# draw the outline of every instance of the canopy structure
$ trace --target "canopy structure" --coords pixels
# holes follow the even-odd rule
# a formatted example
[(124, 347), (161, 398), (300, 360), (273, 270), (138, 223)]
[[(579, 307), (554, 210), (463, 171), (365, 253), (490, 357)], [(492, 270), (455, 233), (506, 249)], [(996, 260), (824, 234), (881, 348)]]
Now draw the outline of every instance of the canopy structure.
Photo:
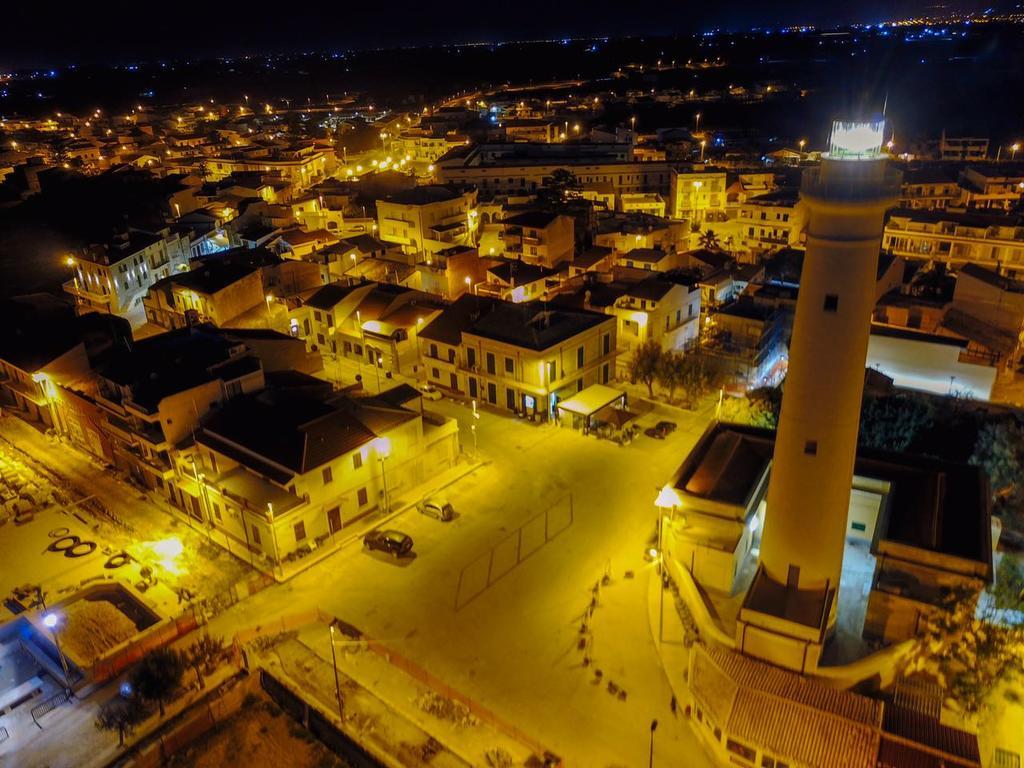
[(581, 425), (588, 431), (593, 417), (604, 409), (623, 408), (626, 402), (626, 393), (606, 385), (594, 384), (582, 390), (572, 397), (558, 403), (557, 407), (560, 417), (565, 414), (570, 414), (574, 428)]

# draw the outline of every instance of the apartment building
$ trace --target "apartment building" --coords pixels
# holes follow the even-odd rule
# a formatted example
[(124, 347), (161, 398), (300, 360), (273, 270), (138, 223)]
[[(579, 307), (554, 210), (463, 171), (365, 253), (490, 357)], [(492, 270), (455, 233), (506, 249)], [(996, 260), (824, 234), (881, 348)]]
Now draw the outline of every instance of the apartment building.
[(550, 268), (572, 258), (575, 243), (574, 236), (574, 219), (569, 216), (540, 211), (529, 211), (505, 218), (503, 222), (502, 245), (504, 254), (532, 264)]
[(110, 242), (91, 245), (74, 256), (68, 258), (68, 265), (73, 274), (72, 279), (64, 283), (64, 291), (74, 298), (78, 312), (100, 311), (127, 317), (132, 312), (132, 320), (142, 320), (142, 299), (154, 282), (188, 267), (190, 251), (188, 238), (168, 229), (153, 232), (131, 230), (118, 234)]
[(206, 419), (197, 435), (195, 452), (181, 461), (184, 493), (206, 521), (264, 565), (276, 569), (286, 562), (328, 545), (347, 526), (372, 512), (387, 511), (395, 497), (422, 483), (427, 472), (433, 474), (453, 466), (458, 450), (458, 430), (455, 421), (422, 413), (418, 393), (404, 385), (375, 398), (354, 399), (329, 394), (329, 385), (316, 389), (314, 380), (295, 387), (277, 386), (252, 395), (237, 398)]
[(306, 299), (305, 304), (292, 312), (290, 320), (293, 335), (304, 340), (309, 351), (318, 351), (330, 360), (340, 357), (368, 366), (363, 373), (364, 386), (372, 386), (387, 372), (413, 374), (419, 360), (417, 337), (419, 333), (443, 308), (443, 304), (436, 296), (399, 285), (380, 283), (364, 283), (349, 285), (331, 283), (319, 289)]
[(593, 384), (609, 382), (613, 376), (617, 352), (616, 319), (594, 311), (556, 307), (536, 302), (513, 303), (479, 296), (464, 295), (446, 309), (419, 333), (421, 359), (429, 382), (448, 391), (536, 420), (547, 420), (555, 416), (557, 403)]
[(959, 179), (961, 190), (961, 204), (969, 208), (1004, 210), (1009, 210), (1019, 204), (1024, 196), (1024, 173), (1021, 166), (987, 165), (969, 166), (962, 171)]
[(168, 329), (182, 328), (186, 325), (209, 322), (222, 328), (243, 314), (264, 305), (266, 297), (261, 270), (250, 265), (230, 262), (224, 263), (212, 260), (198, 265), (192, 270), (171, 275), (153, 284), (143, 299), (147, 321)]
[(673, 169), (671, 176), (671, 192), (670, 217), (677, 220), (684, 219), (694, 225), (700, 225), (704, 220), (717, 221), (724, 220), (727, 206), (727, 177), (726, 172), (700, 167), (692, 170)]
[(377, 236), (383, 241), (401, 246), (405, 254), (416, 255), (435, 252), (457, 245), (474, 245), (477, 228), (477, 194), (476, 189), (442, 185), (427, 185), (397, 192), (377, 201)]
[(445, 183), (474, 185), (488, 195), (540, 190), (558, 169), (570, 170), (583, 186), (604, 183), (610, 184), (615, 194), (652, 192), (667, 195), (670, 189), (671, 167), (667, 162), (635, 162), (632, 158), (632, 147), (628, 144), (563, 144), (512, 143), (508, 144), (484, 144), (455, 150), (435, 163), (437, 179)]
[(330, 158), (325, 152), (308, 147), (294, 149), (280, 150), (272, 153), (266, 150), (247, 152), (241, 152), (236, 156), (219, 156), (208, 159), (205, 164), (207, 178), (211, 181), (217, 181), (236, 173), (251, 172), (261, 172), (267, 174), (277, 174), (298, 190), (304, 190), (324, 180), (329, 173), (333, 171), (334, 161), (333, 152)]
[(955, 266), (971, 263), (999, 270), (1016, 271), (1024, 268), (1024, 222), (1018, 214), (971, 211), (963, 212), (896, 209), (891, 213), (884, 227), (882, 246), (886, 252), (909, 259), (936, 260)]
[(904, 169), (899, 207), (913, 210), (922, 209), (931, 210), (948, 208), (960, 204), (961, 190), (955, 174), (945, 165), (927, 165), (923, 167)]
[(786, 188), (748, 198), (739, 206), (737, 220), (741, 246), (756, 257), (801, 244), (806, 219), (804, 207), (800, 201), (798, 189)]

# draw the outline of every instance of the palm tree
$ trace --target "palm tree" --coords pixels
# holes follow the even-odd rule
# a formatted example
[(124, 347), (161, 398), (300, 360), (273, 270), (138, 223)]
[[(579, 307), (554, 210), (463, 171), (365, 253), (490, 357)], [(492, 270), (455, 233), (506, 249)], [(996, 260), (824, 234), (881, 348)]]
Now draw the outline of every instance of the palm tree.
[(707, 229), (699, 238), (700, 246), (708, 250), (721, 250), (721, 246), (717, 234), (711, 229)]

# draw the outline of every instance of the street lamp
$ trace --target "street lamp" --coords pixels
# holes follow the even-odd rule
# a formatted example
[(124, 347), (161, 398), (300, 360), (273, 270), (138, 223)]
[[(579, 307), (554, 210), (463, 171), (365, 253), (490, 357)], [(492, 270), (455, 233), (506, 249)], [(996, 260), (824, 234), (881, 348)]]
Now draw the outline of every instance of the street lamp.
[(660, 491), (655, 502), (658, 509), (657, 550), (658, 576), (661, 581), (659, 592), (659, 629), (658, 638), (660, 642), (663, 635), (665, 571), (664, 566), (663, 543), (663, 533), (665, 509), (670, 516), (679, 504), (679, 496), (675, 489), (667, 483)]
[(798, 141), (801, 157), (803, 156), (804, 148), (806, 144), (806, 140), (805, 139), (800, 139), (799, 142)]
[(654, 748), (654, 735), (658, 725), (657, 719), (652, 719), (650, 726), (650, 743), (649, 764), (649, 768), (652, 768), (653, 764)]
[(695, 133), (699, 132), (699, 125), (702, 114), (698, 111), (695, 115)]
[(389, 499), (386, 475), (385, 464), (386, 459), (389, 458), (391, 450), (391, 440), (385, 437), (379, 437), (372, 442), (381, 466), (381, 472), (384, 497), (384, 508), (385, 514), (389, 509)]
[(330, 636), (335, 685), (339, 716), (343, 721), (343, 708), (341, 695), (338, 669), (336, 657), (335, 640), (335, 627), (332, 623), (330, 626)]
[(67, 694), (71, 694), (71, 688), (68, 664), (60, 643), (57, 627), (59, 623), (59, 616), (54, 612), (49, 612), (43, 618), (43, 623), (51, 632), (57, 649), (63, 672), (65, 688)]
[(272, 324), (272, 318), (271, 303), (274, 298), (272, 294), (267, 294), (265, 297), (265, 301), (267, 309), (267, 318), (268, 328), (271, 328)]
[(1015, 156), (1017, 152), (1020, 148), (1020, 143), (1015, 143), (1010, 146), (1011, 152), (1011, 160), (1015, 160)]
[(701, 140), (700, 145), (701, 150), (700, 153), (700, 161), (702, 162), (704, 161), (706, 144), (706, 140)]

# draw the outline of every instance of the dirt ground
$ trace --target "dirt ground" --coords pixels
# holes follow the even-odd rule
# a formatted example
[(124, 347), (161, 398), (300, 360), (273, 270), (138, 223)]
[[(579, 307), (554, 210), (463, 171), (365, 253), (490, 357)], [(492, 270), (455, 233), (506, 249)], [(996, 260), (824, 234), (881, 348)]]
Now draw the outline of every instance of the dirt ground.
[(71, 659), (80, 666), (85, 666), (110, 649), (135, 635), (138, 631), (133, 622), (108, 601), (81, 601), (71, 603), (65, 610), (66, 626), (61, 635), (64, 650)]
[(287, 766), (291, 768), (347, 768), (347, 764), (342, 761), (264, 695), (256, 694), (249, 697), (237, 713), (193, 744), (190, 748), (176, 755), (169, 765), (196, 768), (221, 768), (232, 764), (252, 768)]

